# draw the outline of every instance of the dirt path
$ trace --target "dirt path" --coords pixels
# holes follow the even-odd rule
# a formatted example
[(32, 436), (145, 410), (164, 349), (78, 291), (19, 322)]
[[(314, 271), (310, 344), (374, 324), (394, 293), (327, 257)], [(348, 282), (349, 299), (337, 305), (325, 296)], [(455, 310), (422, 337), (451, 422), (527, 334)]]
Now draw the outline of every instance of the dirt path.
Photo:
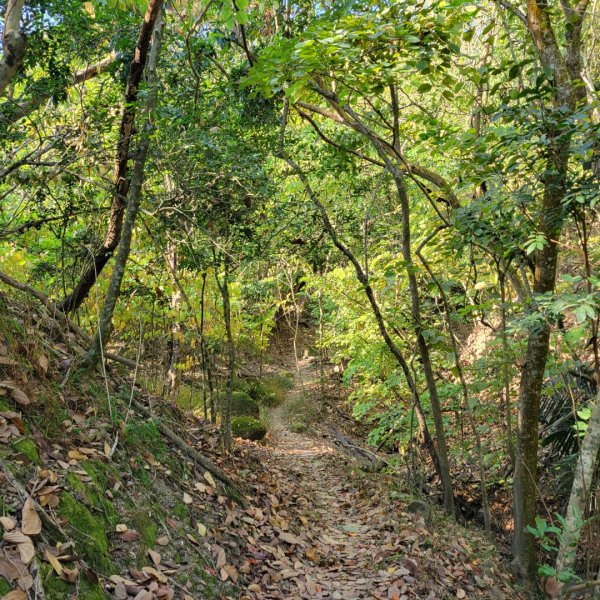
[[(266, 599), (327, 598), (342, 600), (385, 598), (399, 600), (479, 597), (494, 598), (513, 598), (476, 563), (469, 556), (472, 549), (466, 539), (447, 539), (426, 527), (421, 517), (404, 513), (401, 502), (391, 500), (381, 481), (382, 476), (359, 473), (317, 427), (308, 433), (293, 433), (286, 421), (286, 406), (300, 397), (308, 397), (314, 376), (309, 360), (303, 360), (293, 388), (288, 394), (286, 402), (271, 413), (270, 443), (261, 449), (260, 461), (266, 471), (261, 486), (267, 490), (268, 516), (262, 529), (263, 534), (253, 547), (254, 559), (261, 564), (261, 576), (255, 576), (244, 597)], [(444, 556), (435, 555), (439, 545)]]

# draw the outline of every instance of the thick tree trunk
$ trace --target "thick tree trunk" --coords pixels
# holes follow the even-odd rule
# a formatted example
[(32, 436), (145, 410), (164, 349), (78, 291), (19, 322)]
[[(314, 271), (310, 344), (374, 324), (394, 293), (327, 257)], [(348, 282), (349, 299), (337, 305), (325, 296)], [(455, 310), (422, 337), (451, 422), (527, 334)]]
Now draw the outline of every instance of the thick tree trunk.
[[(514, 564), (517, 575), (531, 586), (536, 580), (537, 564), (534, 538), (527, 528), (535, 525), (537, 490), (538, 429), (541, 394), (545, 367), (549, 351), (550, 325), (545, 320), (530, 330), (520, 385), (518, 404), (517, 433), (513, 507), (515, 528), (513, 542)], [(567, 63), (563, 57), (552, 23), (547, 3), (539, 0), (527, 0), (526, 24), (537, 51), (541, 65), (551, 75), (554, 114), (550, 117), (560, 122), (565, 116), (565, 111), (573, 111), (585, 94), (579, 71), (578, 60), (572, 53), (580, 53), (581, 22), (588, 2), (581, 2), (569, 13)], [(549, 141), (544, 178), (544, 189), (538, 228), (545, 240), (545, 247), (535, 256), (534, 296), (554, 293), (559, 249), (558, 244), (564, 218), (562, 202), (567, 191), (569, 150), (570, 144), (569, 137), (555, 125), (549, 125), (545, 132)], [(569, 3), (562, 3), (564, 11)]]
[[(518, 404), (516, 452), (513, 505), (515, 528), (513, 548), (518, 576), (530, 582), (535, 582), (537, 567), (534, 537), (528, 532), (527, 527), (535, 525), (537, 489), (538, 432), (541, 395), (545, 367), (549, 351), (550, 327), (548, 322), (544, 321), (532, 328), (529, 334), (520, 385)], [(553, 163), (548, 164), (540, 230), (546, 240), (546, 245), (538, 254), (536, 258), (533, 295), (545, 294), (554, 292), (558, 257), (558, 240), (562, 226), (562, 199), (564, 195), (564, 178), (566, 174), (566, 165), (559, 166)]]
[(151, 120), (151, 114), (156, 104), (156, 94), (153, 88), (156, 81), (156, 72), (162, 36), (162, 19), (160, 9), (155, 20), (156, 28), (152, 37), (152, 47), (148, 63), (147, 76), (149, 90), (146, 108), (147, 118), (141, 133), (139, 146), (135, 159), (123, 228), (123, 232), (104, 304), (101, 311), (97, 331), (85, 361), (87, 365), (92, 366), (96, 364), (103, 354), (112, 332), (112, 321), (130, 251), (134, 228), (141, 201), (144, 178), (144, 171), (153, 128)]
[(27, 44), (27, 40), (25, 34), (21, 31), (20, 26), (25, 0), (9, 0), (6, 5), (4, 20), (3, 43), (3, 55), (0, 61), (0, 96), (4, 95), (6, 89), (23, 63)]
[(107, 230), (102, 244), (96, 253), (91, 264), (86, 265), (86, 269), (71, 294), (58, 305), (63, 312), (75, 311), (86, 298), (101, 272), (112, 256), (120, 242), (130, 183), (129, 178), (129, 151), (134, 128), (137, 105), (138, 90), (143, 74), (150, 46), (153, 31), (162, 6), (162, 0), (149, 0), (143, 23), (141, 27), (128, 78), (117, 147), (117, 155), (115, 169), (115, 190)]

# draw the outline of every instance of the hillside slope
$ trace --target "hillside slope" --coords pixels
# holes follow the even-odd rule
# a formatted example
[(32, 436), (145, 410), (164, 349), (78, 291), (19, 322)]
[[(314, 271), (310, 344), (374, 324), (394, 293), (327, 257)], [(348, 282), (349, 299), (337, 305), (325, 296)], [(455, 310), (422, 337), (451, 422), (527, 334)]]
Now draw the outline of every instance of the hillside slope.
[(77, 353), (76, 339), (53, 330), (43, 309), (19, 306), (2, 297), (0, 328), (0, 479), (3, 538), (0, 547), (0, 596), (12, 600), (23, 598), (137, 599), (286, 598), (518, 598), (493, 557), (493, 547), (440, 516), (409, 513), (386, 475), (363, 472), (326, 434), (319, 406), (310, 408), (317, 416), (307, 432), (290, 432), (289, 407), (313, 403), (309, 363), (298, 374), (284, 404), (264, 415), (271, 428), (265, 444), (237, 441), (232, 455), (221, 456), (216, 427), (151, 396), (113, 366), (107, 376), (72, 373), (70, 368)]

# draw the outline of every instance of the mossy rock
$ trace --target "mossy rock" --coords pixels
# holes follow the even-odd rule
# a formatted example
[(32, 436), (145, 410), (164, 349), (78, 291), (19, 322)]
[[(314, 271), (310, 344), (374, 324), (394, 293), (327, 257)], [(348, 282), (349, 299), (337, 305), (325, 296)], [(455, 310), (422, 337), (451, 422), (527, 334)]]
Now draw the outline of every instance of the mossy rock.
[(16, 452), (24, 454), (31, 462), (37, 465), (42, 465), (39, 455), (36, 444), (31, 438), (25, 437), (21, 437), (12, 443), (12, 447)]
[(244, 416), (246, 417), (237, 417), (232, 419), (231, 426), (233, 436), (255, 441), (263, 439), (267, 432), (266, 427), (256, 418)]
[(83, 503), (67, 492), (62, 491), (58, 508), (58, 513), (66, 522), (66, 527), (73, 537), (76, 543), (76, 550), (85, 555), (88, 563), (103, 573), (113, 572), (109, 555), (109, 545), (106, 530), (109, 526), (107, 522), (100, 517), (94, 516)]
[[(248, 416), (259, 417), (259, 407), (255, 400), (252, 399), (246, 392), (234, 391), (232, 397), (231, 416)], [(226, 399), (226, 394), (222, 393), (219, 397), (220, 402), (224, 403)]]
[(290, 430), (295, 433), (302, 433), (306, 431), (308, 426), (305, 422), (301, 421), (294, 421), (290, 426)]
[(256, 378), (252, 378), (249, 382), (247, 392), (259, 405), (271, 408), (278, 406), (285, 400), (286, 392), (293, 387), (293, 381), (284, 375), (273, 375), (262, 379)]

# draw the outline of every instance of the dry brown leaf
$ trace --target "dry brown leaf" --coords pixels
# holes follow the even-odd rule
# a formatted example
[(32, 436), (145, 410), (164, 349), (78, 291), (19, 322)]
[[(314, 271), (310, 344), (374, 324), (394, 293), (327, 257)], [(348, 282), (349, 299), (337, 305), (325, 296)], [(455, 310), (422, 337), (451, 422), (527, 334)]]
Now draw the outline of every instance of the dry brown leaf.
[(237, 570), (234, 566), (229, 564), (224, 564), (223, 568), (234, 583), (237, 583), (239, 576), (239, 574)]
[(0, 517), (0, 523), (4, 529), (6, 531), (10, 531), (15, 528), (16, 524), (16, 523), (12, 518), (3, 516), (4, 517)]
[(117, 524), (115, 528), (116, 532), (122, 533), (128, 530), (128, 526), (125, 524), (119, 523), (121, 524)]
[(216, 487), (216, 483), (213, 477), (210, 472), (206, 471), (203, 475), (204, 479), (214, 488)]
[(30, 541), (18, 544), (17, 548), (22, 562), (27, 565), (32, 561), (35, 555), (35, 548), (31, 540)]
[(300, 544), (301, 540), (292, 534), (288, 532), (284, 532), (279, 535), (279, 539), (280, 539), (290, 544), (295, 545)]
[(35, 503), (31, 497), (28, 497), (23, 505), (22, 514), (22, 525), (21, 525), (23, 533), (27, 535), (36, 535), (40, 533), (42, 528), (42, 525), (40, 517), (37, 511)]
[(164, 535), (157, 538), (156, 543), (161, 546), (165, 546), (169, 544), (169, 537), (166, 535)]
[(11, 396), (14, 401), (23, 406), (29, 405), (31, 401), (25, 393), (21, 390), (17, 388), (11, 388)]
[(184, 504), (188, 504), (186, 505), (192, 504), (193, 500), (191, 496), (186, 492), (184, 492), (183, 496), (183, 500)]
[(226, 561), (227, 563), (225, 550), (221, 548), (219, 551), (217, 558), (216, 567), (218, 569), (222, 568), (226, 563)]
[(28, 596), (26, 592), (22, 590), (13, 590), (2, 597), (2, 600), (28, 600)]
[(68, 452), (68, 458), (72, 460), (82, 461), (83, 460), (87, 460), (88, 457), (84, 454), (82, 453), (78, 450), (73, 449)]
[(164, 575), (154, 568), (149, 566), (143, 566), (142, 571), (153, 578), (162, 583), (166, 583), (167, 579)]
[(161, 560), (161, 555), (153, 550), (148, 548), (147, 552), (154, 565), (157, 566), (160, 564)]
[(70, 583), (75, 583), (79, 574), (79, 572), (77, 568), (70, 569), (65, 567), (64, 567), (61, 575), (60, 578)]
[(61, 564), (57, 558), (46, 548), (44, 552), (44, 556), (47, 561), (52, 567), (59, 577), (62, 574), (63, 568)]
[(119, 532), (119, 537), (124, 541), (129, 542), (133, 542), (138, 540), (141, 538), (141, 534), (138, 531), (129, 529), (120, 533)]

